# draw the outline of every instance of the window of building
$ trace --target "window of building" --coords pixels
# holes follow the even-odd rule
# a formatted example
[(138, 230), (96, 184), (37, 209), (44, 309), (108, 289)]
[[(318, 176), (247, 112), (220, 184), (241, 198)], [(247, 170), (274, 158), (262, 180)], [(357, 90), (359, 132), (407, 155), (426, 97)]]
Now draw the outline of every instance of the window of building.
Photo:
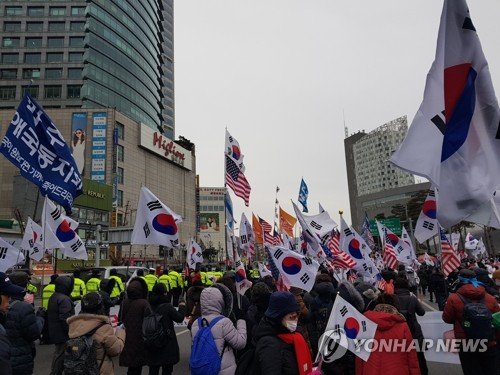
[(2, 63), (7, 64), (18, 63), (19, 61), (19, 54), (17, 53), (6, 53), (2, 54)]
[(62, 78), (62, 68), (57, 68), (53, 69), (46, 69), (45, 72), (45, 78), (48, 79), (58, 79)]
[(42, 46), (42, 38), (40, 37), (27, 37), (25, 40), (25, 44), (26, 48), (41, 48)]
[(60, 48), (64, 47), (64, 37), (49, 37), (48, 40), (48, 47), (51, 48)]
[(124, 169), (120, 167), (118, 167), (117, 170), (117, 181), (119, 184), (123, 184), (124, 182)]
[(28, 88), (26, 88), (30, 96), (34, 98), (38, 98), (39, 88), (38, 86), (31, 86)]
[(87, 217), (87, 210), (83, 208), (80, 208), (79, 213), (79, 219), (86, 219)]
[(40, 77), (40, 69), (36, 68), (30, 68), (28, 69), (23, 69), (23, 79), (34, 79), (32, 78), (39, 79)]
[(21, 22), (5, 22), (4, 25), (4, 31), (7, 32), (20, 32), (21, 30)]
[(16, 79), (17, 77), (17, 69), (0, 69), (0, 79)]
[(83, 52), (70, 52), (69, 55), (69, 61), (72, 62), (79, 62), (83, 61)]
[(70, 23), (70, 30), (76, 32), (83, 32), (85, 28), (85, 22), (79, 22), (75, 21)]
[(5, 9), (5, 13), (3, 13), (7, 16), (19, 16), (23, 14), (21, 6), (6, 6)]
[(124, 138), (124, 125), (119, 122), (116, 122), (116, 126), (118, 134), (118, 138), (123, 140)]
[(20, 44), (20, 38), (6, 37), (4, 37), (2, 41), (2, 46), (8, 48), (19, 48)]
[(58, 53), (60, 52), (56, 53), (47, 53), (47, 62), (50, 63), (62, 62), (63, 60), (63, 54), (62, 52)]
[(70, 47), (83, 48), (84, 46), (84, 37), (70, 37), (69, 45)]
[(71, 7), (71, 15), (74, 16), (81, 16), (85, 14), (85, 7)]
[(81, 79), (83, 70), (82, 68), (68, 68), (68, 78), (71, 79)]
[(50, 7), (50, 16), (65, 16), (66, 14), (66, 8), (64, 7)]
[(27, 63), (33, 64), (37, 64), (41, 63), (41, 53), (25, 53), (24, 56), (24, 62)]
[(60, 99), (62, 95), (62, 86), (58, 85), (47, 85), (49, 86), (45, 86), (45, 93), (44, 97), (47, 99)]
[(67, 98), (70, 99), (80, 98), (81, 94), (81, 85), (68, 85), (67, 88)]
[(29, 32), (43, 32), (43, 22), (27, 22), (26, 27), (26, 31)]
[(117, 160), (120, 162), (124, 162), (124, 147), (121, 145), (117, 145)]
[(123, 192), (122, 190), (118, 190), (117, 193), (117, 204), (119, 207), (123, 207)]
[(36, 6), (37, 7), (31, 6), (29, 8), (28, 6), (27, 12), (28, 16), (33, 17), (43, 17), (44, 15), (44, 7)]
[(16, 87), (14, 86), (2, 86), (4, 87), (0, 87), (0, 100), (10, 100), (15, 99), (16, 93)]
[(65, 22), (49, 22), (49, 32), (61, 32), (65, 31)]

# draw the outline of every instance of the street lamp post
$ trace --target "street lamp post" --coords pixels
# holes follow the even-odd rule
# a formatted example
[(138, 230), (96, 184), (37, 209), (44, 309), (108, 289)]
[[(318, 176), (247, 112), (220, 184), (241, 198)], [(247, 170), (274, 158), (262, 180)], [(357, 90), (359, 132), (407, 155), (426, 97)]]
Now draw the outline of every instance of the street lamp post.
[(100, 265), (100, 257), (101, 237), (101, 232), (102, 228), (100, 224), (99, 223), (96, 227), (97, 238), (96, 241), (96, 245), (95, 260), (94, 258), (95, 264), (95, 268), (98, 268)]

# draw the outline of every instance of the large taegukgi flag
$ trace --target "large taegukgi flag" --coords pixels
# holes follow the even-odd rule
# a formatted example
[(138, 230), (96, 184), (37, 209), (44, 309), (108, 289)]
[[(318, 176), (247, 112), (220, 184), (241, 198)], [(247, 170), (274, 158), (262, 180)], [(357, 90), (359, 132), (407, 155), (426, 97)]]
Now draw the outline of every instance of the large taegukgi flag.
[(494, 191), (500, 186), (500, 135), (499, 127), (500, 111), (493, 87), (488, 66), (465, 0), (445, 0), (440, 25), (435, 60), (428, 74), (423, 101), (400, 148), (394, 153), (390, 160), (395, 165), (412, 173), (426, 177), (439, 189), (439, 210), (436, 218), (443, 227), (450, 227), (471, 215), (481, 206), (492, 200)]
[(174, 212), (157, 198), (149, 189), (144, 186), (141, 188), (136, 218), (131, 238), (131, 244), (136, 244), (145, 245), (150, 244), (163, 245), (171, 248), (179, 246), (178, 228), (177, 224), (182, 222), (182, 218)]

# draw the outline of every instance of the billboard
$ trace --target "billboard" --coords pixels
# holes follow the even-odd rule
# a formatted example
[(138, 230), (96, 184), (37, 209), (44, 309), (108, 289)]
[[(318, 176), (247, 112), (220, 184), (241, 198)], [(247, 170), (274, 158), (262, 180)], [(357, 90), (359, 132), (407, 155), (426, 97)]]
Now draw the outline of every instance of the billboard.
[(107, 120), (107, 112), (97, 112), (92, 115), (93, 120), (92, 129), (92, 157), (91, 180), (98, 181), (104, 183), (106, 179), (106, 142)]
[(71, 140), (71, 148), (73, 157), (75, 160), (78, 170), (83, 178), (84, 174), (85, 164), (85, 153), (87, 133), (87, 114), (83, 112), (72, 113), (71, 128), (72, 133)]
[(200, 213), (200, 231), (201, 233), (206, 232), (219, 232), (220, 230), (220, 220), (219, 213)]
[[(378, 221), (384, 225), (391, 231), (398, 236), (401, 236), (402, 232), (402, 228), (400, 219), (398, 218), (389, 218), (387, 219), (379, 219)], [(379, 236), (378, 227), (377, 229), (376, 221), (374, 220), (370, 220), (370, 230), (373, 236)]]

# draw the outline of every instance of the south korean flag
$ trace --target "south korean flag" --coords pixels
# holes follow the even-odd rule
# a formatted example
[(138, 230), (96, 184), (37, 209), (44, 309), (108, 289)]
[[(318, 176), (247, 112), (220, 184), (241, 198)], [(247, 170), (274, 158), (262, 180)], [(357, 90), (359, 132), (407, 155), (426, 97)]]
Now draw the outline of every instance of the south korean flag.
[(13, 246), (9, 243), (1, 238), (0, 239), (0, 272), (5, 272), (7, 269), (12, 267), (25, 261), (25, 257), (21, 251)]
[(270, 246), (269, 250), (272, 260), (278, 269), (286, 285), (297, 287), (309, 292), (313, 288), (317, 272), (320, 264), (315, 260), (305, 256), (303, 256), (282, 246)]
[(195, 269), (197, 263), (203, 263), (203, 259), (202, 250), (199, 244), (195, 242), (193, 238), (191, 238), (187, 249), (187, 259), (186, 261), (190, 269)]
[(437, 218), (437, 211), (436, 194), (434, 189), (431, 189), (422, 207), (422, 210), (417, 221), (416, 226), (414, 232), (414, 237), (419, 243), (423, 243), (427, 240), (439, 234), (439, 226)]
[(44, 239), (43, 231), (42, 227), (36, 223), (28, 216), (28, 221), (26, 226), (25, 231), (21, 245), (21, 249), (29, 254), (29, 257), (34, 260), (39, 261), (43, 258), (44, 250), (51, 250), (57, 248), (63, 248), (63, 246), (57, 238), (52, 231), (48, 230)]
[(72, 220), (62, 213), (61, 209), (54, 204), (50, 199), (46, 198), (45, 200), (42, 218), (42, 227), (43, 233), (47, 233), (51, 231), (62, 245), (61, 248), (63, 254), (69, 258), (85, 260), (88, 260), (87, 252), (83, 242), (71, 225)]
[(141, 189), (136, 218), (131, 238), (131, 245), (146, 245), (150, 244), (166, 246), (172, 248), (179, 248), (178, 228), (177, 224), (182, 222), (182, 218), (164, 204), (147, 188), (143, 186)]

